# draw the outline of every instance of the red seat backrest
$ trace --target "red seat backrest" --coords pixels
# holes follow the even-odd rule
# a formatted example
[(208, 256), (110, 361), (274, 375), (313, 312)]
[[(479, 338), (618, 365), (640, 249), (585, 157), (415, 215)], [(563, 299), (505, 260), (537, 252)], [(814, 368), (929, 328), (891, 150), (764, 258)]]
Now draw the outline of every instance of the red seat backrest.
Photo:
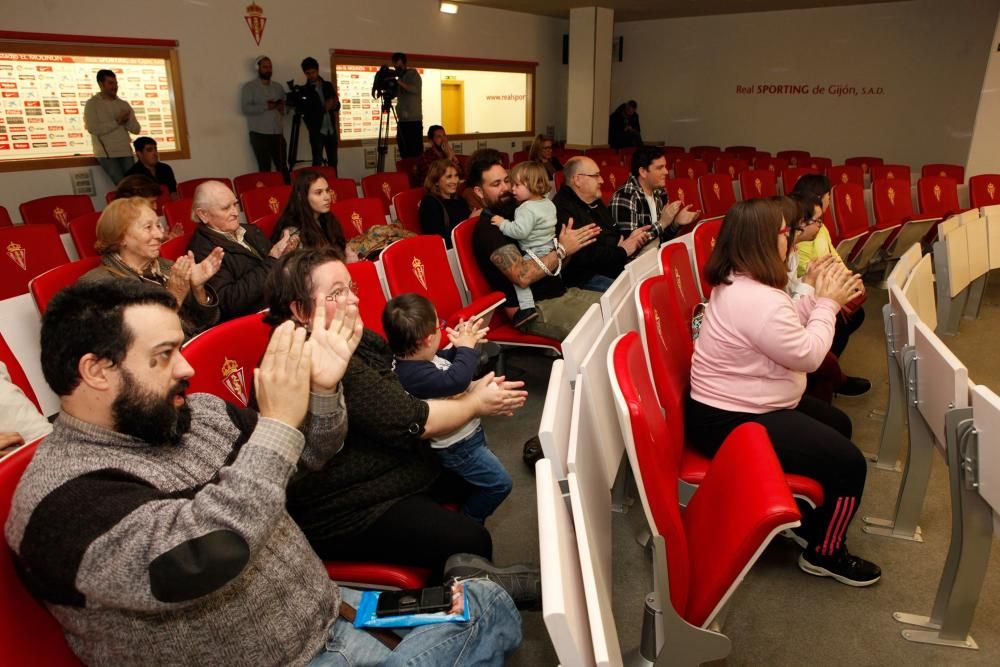
[(732, 180), (728, 174), (705, 174), (698, 179), (699, 190), (703, 206), (704, 215), (710, 217), (723, 216), (735, 202), (735, 196), (732, 184)]
[(48, 304), (58, 291), (73, 284), (82, 276), (101, 263), (101, 258), (95, 255), (54, 267), (33, 278), (29, 284), (29, 289), (40, 313), (44, 313)]
[(755, 146), (743, 145), (735, 145), (731, 146), (728, 146), (724, 148), (723, 152), (728, 154), (745, 153), (753, 153), (757, 150)]
[(732, 180), (737, 180), (740, 174), (748, 169), (749, 165), (747, 160), (734, 157), (725, 156), (716, 159), (713, 168), (714, 173), (727, 175)]
[(420, 187), (422, 184), (419, 179), (418, 170), (419, 158), (412, 157), (402, 158), (396, 162), (396, 172), (407, 174), (409, 181), (410, 187)]
[(772, 172), (777, 178), (788, 165), (787, 159), (768, 156), (759, 156), (755, 158), (754, 165), (756, 170), (766, 170)]
[(851, 166), (857, 166), (861, 167), (864, 174), (869, 174), (871, 166), (884, 164), (883, 158), (872, 156), (856, 156), (845, 159), (844, 164)]
[(869, 230), (870, 224), (864, 199), (864, 189), (862, 185), (853, 182), (833, 184), (831, 199), (837, 222), (837, 229), (840, 238), (850, 238)]
[(194, 220), (192, 211), (193, 203), (193, 199), (180, 199), (168, 203), (164, 207), (164, 215), (166, 219), (169, 231), (176, 233), (179, 229), (185, 234), (193, 233), (199, 223)]
[[(8, 665), (44, 665), (48, 667), (58, 667), (79, 666), (83, 664), (71, 651), (66, 641), (59, 623), (28, 591), (16, 573), (12, 558), (12, 552), (4, 545), (0, 545), (0, 625), (3, 629), (2, 661)], [(33, 456), (38, 442), (36, 442), (22, 447), (0, 461), (0, 525), (6, 524), (16, 487)]]
[[(506, 152), (501, 151), (499, 154), (502, 164), (505, 169), (509, 170), (510, 166), (510, 155)], [(463, 172), (467, 167), (467, 162), (462, 164)]]
[(163, 243), (160, 248), (160, 256), (171, 261), (176, 261), (182, 255), (186, 254), (192, 237), (194, 233), (187, 233), (173, 238)]
[(386, 220), (381, 201), (375, 198), (359, 198), (354, 198), (338, 201), (331, 204), (330, 213), (339, 222), (346, 241), (376, 225), (386, 225)]
[(353, 179), (345, 178), (337, 178), (332, 180), (328, 179), (328, 184), (331, 190), (332, 199), (334, 203), (358, 198), (357, 185)]
[(460, 294), (451, 271), (444, 239), (437, 235), (421, 235), (396, 241), (386, 248), (380, 256), (390, 296), (394, 297), (406, 293), (415, 293), (423, 295), (433, 302), (440, 318), (447, 320), (463, 306)]
[(419, 219), (419, 204), (427, 192), (421, 187), (405, 190), (394, 195), (393, 200), (393, 204), (397, 217), (398, 222), (405, 228), (417, 234), (422, 234)]
[(219, 324), (196, 336), (187, 342), (182, 349), (183, 356), (195, 370), (195, 374), (190, 378), (189, 393), (209, 393), (240, 407), (248, 407), (253, 388), (253, 372), (263, 355), (271, 333), (271, 327), (263, 322), (263, 314), (255, 313)]
[(530, 159), (528, 150), (522, 150), (512, 153), (511, 160), (512, 164), (516, 164), (520, 162), (527, 161)]
[(96, 230), (97, 222), (101, 215), (101, 212), (92, 212), (75, 218), (69, 222), (69, 232), (75, 248), (79, 257), (83, 258), (96, 256), (99, 254), (95, 248), (95, 244), (97, 239)]
[(472, 301), (486, 296), (495, 291), (490, 285), (483, 274), (476, 260), (472, 245), (473, 231), (478, 218), (470, 218), (460, 223), (452, 229), (453, 248), (455, 249), (463, 281)]
[(387, 300), (379, 279), (375, 263), (367, 260), (347, 264), (348, 270), (357, 286), (356, 295), (359, 300), (359, 313), (365, 327), (378, 333), (385, 339), (385, 334), (382, 322), (382, 316)]
[(258, 218), (251, 223), (258, 227), (262, 232), (266, 238), (270, 238), (273, 232), (281, 213), (271, 213)]
[(58, 228), (53, 224), (31, 224), (0, 228), (0, 279), (0, 300), (27, 293), (29, 281), (36, 276), (52, 268), (69, 262), (68, 256), (60, 238)]
[[(291, 172), (292, 182), (300, 172), (308, 170), (315, 171), (323, 175), (326, 180), (332, 185), (331, 181), (339, 179), (336, 167), (322, 165), (318, 166), (310, 166), (297, 169)], [(352, 179), (344, 179), (348, 181)]]
[(942, 163), (933, 163), (922, 166), (921, 173), (921, 177), (949, 177), (955, 180), (956, 184), (963, 184), (965, 181), (965, 168), (961, 165)]
[(4, 206), (0, 206), (0, 227), (8, 227), (14, 225), (8, 211)]
[(782, 150), (775, 154), (777, 158), (781, 158), (787, 161), (789, 166), (802, 166), (803, 162), (810, 158), (810, 154), (808, 151), (800, 150)]
[(722, 152), (721, 148), (717, 146), (707, 145), (698, 145), (696, 146), (692, 146), (688, 152), (692, 158), (704, 160), (708, 165), (717, 158), (721, 156)]
[(603, 173), (608, 167), (615, 166), (621, 166), (621, 157), (615, 149), (607, 148), (593, 148), (585, 150), (585, 155), (593, 159)]
[(695, 275), (687, 245), (682, 243), (670, 243), (662, 247), (660, 251), (660, 265), (662, 269), (662, 275), (673, 278), (674, 293), (681, 312), (689, 325), (696, 306), (702, 302), (697, 279)]
[(260, 218), (270, 214), (281, 214), (290, 197), (291, 191), (290, 186), (280, 185), (248, 189), (240, 197), (242, 207), (248, 223), (253, 223)]
[(709, 299), (712, 287), (708, 282), (704, 274), (704, 268), (710, 255), (714, 249), (719, 232), (723, 223), (723, 218), (712, 218), (698, 224), (693, 233), (696, 264), (703, 296), (705, 300)]
[(945, 217), (959, 211), (960, 207), (958, 198), (957, 183), (952, 177), (929, 176), (918, 179), (917, 188), (918, 202), (921, 215), (925, 217)]
[(389, 215), (392, 197), (398, 193), (411, 188), (407, 173), (391, 172), (384, 172), (370, 175), (361, 179), (362, 191), (365, 197), (379, 199), (382, 203), (385, 213)]
[(674, 164), (674, 173), (676, 178), (687, 178), (695, 181), (702, 175), (709, 173), (709, 166), (707, 162), (703, 160), (694, 158), (680, 158)]
[(553, 154), (563, 165), (569, 159), (576, 156), (584, 155), (584, 151), (579, 149), (561, 148), (557, 148), (553, 150)]
[(831, 166), (826, 169), (826, 174), (833, 187), (839, 184), (852, 183), (864, 187), (864, 172), (861, 166), (857, 165), (846, 165)]
[[(4, 339), (0, 334), (0, 361), (6, 365), (7, 371), (14, 385), (21, 389), (23, 393), (27, 396), (39, 411), (41, 410), (37, 397), (21, 365)], [(4, 465), (0, 462), (0, 466)]]
[(970, 202), (971, 206), (976, 208), (993, 205), (1000, 204), (1000, 174), (983, 174), (974, 176), (969, 179), (969, 188)]
[(562, 186), (564, 182), (565, 176), (563, 171), (557, 171), (554, 176), (554, 185), (557, 192)]
[(685, 148), (680, 146), (663, 146), (663, 153), (666, 158), (667, 156), (668, 165), (671, 165), (671, 160), (680, 157), (686, 156), (687, 152)]
[(178, 183), (177, 190), (178, 197), (181, 199), (193, 199), (195, 190), (201, 183), (212, 180), (221, 182), (228, 187), (235, 193), (235, 189), (230, 179), (225, 177), (219, 177), (217, 178), (199, 178), (191, 179)]
[(91, 198), (86, 195), (58, 195), (39, 198), (21, 203), (18, 208), (24, 224), (54, 224), (58, 226), (61, 232), (67, 231), (71, 220), (82, 215), (95, 211)]
[(665, 187), (668, 197), (668, 201), (680, 201), (684, 206), (688, 205), (692, 205), (694, 210), (700, 210), (702, 206), (697, 187), (696, 180), (683, 177), (677, 178), (669, 178), (666, 180)]
[(807, 160), (799, 163), (799, 166), (805, 166), (817, 171), (819, 173), (823, 173), (832, 166), (833, 162), (830, 158), (814, 156), (810, 156)]
[(877, 179), (872, 181), (872, 195), (876, 228), (890, 227), (901, 224), (914, 216), (912, 203), (910, 182), (908, 178), (895, 178), (891, 179)]
[(612, 193), (625, 184), (630, 175), (629, 169), (616, 163), (600, 167), (600, 171), (603, 181), (601, 187), (602, 191)]
[(775, 173), (769, 170), (763, 169), (745, 170), (739, 174), (739, 179), (741, 190), (742, 199), (745, 200), (757, 198), (769, 197), (777, 195), (777, 181)]
[(254, 172), (248, 173), (238, 176), (233, 179), (236, 194), (242, 198), (243, 194), (248, 191), (257, 188), (285, 186), (284, 178), (280, 172)]
[(904, 179), (909, 182), (911, 175), (911, 170), (909, 165), (899, 164), (874, 164), (869, 166), (869, 171), (872, 181), (886, 179)]
[(787, 167), (781, 171), (783, 191), (786, 195), (791, 193), (794, 189), (795, 185), (803, 175), (817, 173), (821, 173), (821, 170), (815, 170), (809, 167)]

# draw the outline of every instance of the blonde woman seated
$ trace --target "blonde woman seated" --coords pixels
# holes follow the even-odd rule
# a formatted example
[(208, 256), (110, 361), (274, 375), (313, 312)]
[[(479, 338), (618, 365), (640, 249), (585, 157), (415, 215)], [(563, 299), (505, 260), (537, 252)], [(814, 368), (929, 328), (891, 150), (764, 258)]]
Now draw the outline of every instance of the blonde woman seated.
[(133, 280), (156, 284), (166, 289), (175, 297), (185, 336), (190, 337), (214, 325), (219, 319), (218, 297), (206, 283), (221, 267), (223, 248), (217, 248), (201, 262), (196, 263), (190, 251), (174, 262), (160, 257), (160, 248), (164, 240), (164, 233), (155, 213), (146, 200), (140, 197), (113, 200), (102, 213), (97, 223), (97, 240), (94, 247), (101, 253), (101, 264), (80, 278), (80, 282), (96, 282), (106, 280)]

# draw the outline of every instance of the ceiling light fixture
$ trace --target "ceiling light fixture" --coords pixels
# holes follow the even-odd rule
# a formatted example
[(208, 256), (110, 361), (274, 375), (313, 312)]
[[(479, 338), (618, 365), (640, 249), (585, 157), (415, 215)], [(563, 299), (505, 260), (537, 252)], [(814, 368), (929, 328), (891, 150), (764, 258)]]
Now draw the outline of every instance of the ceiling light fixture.
[(458, 9), (458, 5), (452, 2), (440, 2), (440, 12), (448, 14), (457, 14)]

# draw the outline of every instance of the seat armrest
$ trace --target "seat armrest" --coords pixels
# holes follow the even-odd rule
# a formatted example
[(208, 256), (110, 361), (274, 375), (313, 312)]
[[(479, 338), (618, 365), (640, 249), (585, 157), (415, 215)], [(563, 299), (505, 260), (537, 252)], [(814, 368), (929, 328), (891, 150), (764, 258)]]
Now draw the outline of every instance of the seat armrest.
[(460, 320), (473, 321), (477, 319), (483, 319), (483, 326), (488, 326), (493, 313), (498, 307), (502, 307), (506, 301), (506, 297), (500, 292), (493, 292), (489, 294), (475, 299), (468, 305), (454, 312), (447, 320), (447, 326), (454, 327)]

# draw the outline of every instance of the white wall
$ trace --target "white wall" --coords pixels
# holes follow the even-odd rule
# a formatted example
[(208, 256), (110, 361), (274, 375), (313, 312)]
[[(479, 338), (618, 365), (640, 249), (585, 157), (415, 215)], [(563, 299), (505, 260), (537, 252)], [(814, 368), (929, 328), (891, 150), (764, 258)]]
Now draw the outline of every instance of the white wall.
[[(255, 44), (243, 17), (249, 0), (172, 1), (137, 0), (124, 4), (110, 0), (40, 0), (22, 3), (6, 3), (2, 16), (5, 30), (178, 40), (191, 154), (191, 160), (171, 162), (179, 180), (208, 175), (233, 176), (256, 169), (239, 106), (239, 86), (254, 76), (253, 61), (261, 53), (272, 57), (275, 80), (284, 82), (293, 77), (302, 83), (301, 59), (310, 54), (319, 61), (323, 77), (329, 79), (329, 49), (335, 48), (538, 61), (536, 88), (536, 129), (542, 132), (548, 124), (565, 134), (566, 67), (561, 64), (561, 35), (568, 31), (568, 21), (463, 5), (457, 15), (440, 14), (437, 0), (385, 0), (314, 2), (299, 0), (280, 3), (260, 0), (267, 21), (260, 47)], [(39, 196), (71, 192), (70, 169), (51, 169), (0, 173), (0, 201), (17, 221), (17, 203)], [(340, 149), (340, 172), (355, 179), (365, 175), (362, 148)], [(96, 206), (111, 183), (96, 165), (91, 169), (99, 190)], [(509, 151), (521, 149), (521, 138), (489, 141), (489, 145)], [(300, 148), (300, 157), (310, 155), (307, 143)], [(475, 148), (475, 142), (466, 141), (467, 148)]]
[[(915, 0), (911, 2), (621, 23), (614, 32), (625, 37), (624, 62), (613, 65), (611, 109), (631, 97), (638, 101), (644, 139), (689, 146), (699, 144), (752, 144), (763, 150), (804, 149), (837, 162), (852, 155), (873, 155), (917, 166), (931, 161), (965, 164), (987, 56), (1000, 2), (996, 0)], [(756, 87), (761, 84), (808, 84), (809, 95), (737, 95), (737, 85)], [(881, 96), (812, 94), (814, 86), (883, 87)]]
[(979, 102), (966, 172), (970, 175), (986, 173), (1000, 173), (1000, 18), (998, 16), (992, 42), (989, 47), (988, 64)]

